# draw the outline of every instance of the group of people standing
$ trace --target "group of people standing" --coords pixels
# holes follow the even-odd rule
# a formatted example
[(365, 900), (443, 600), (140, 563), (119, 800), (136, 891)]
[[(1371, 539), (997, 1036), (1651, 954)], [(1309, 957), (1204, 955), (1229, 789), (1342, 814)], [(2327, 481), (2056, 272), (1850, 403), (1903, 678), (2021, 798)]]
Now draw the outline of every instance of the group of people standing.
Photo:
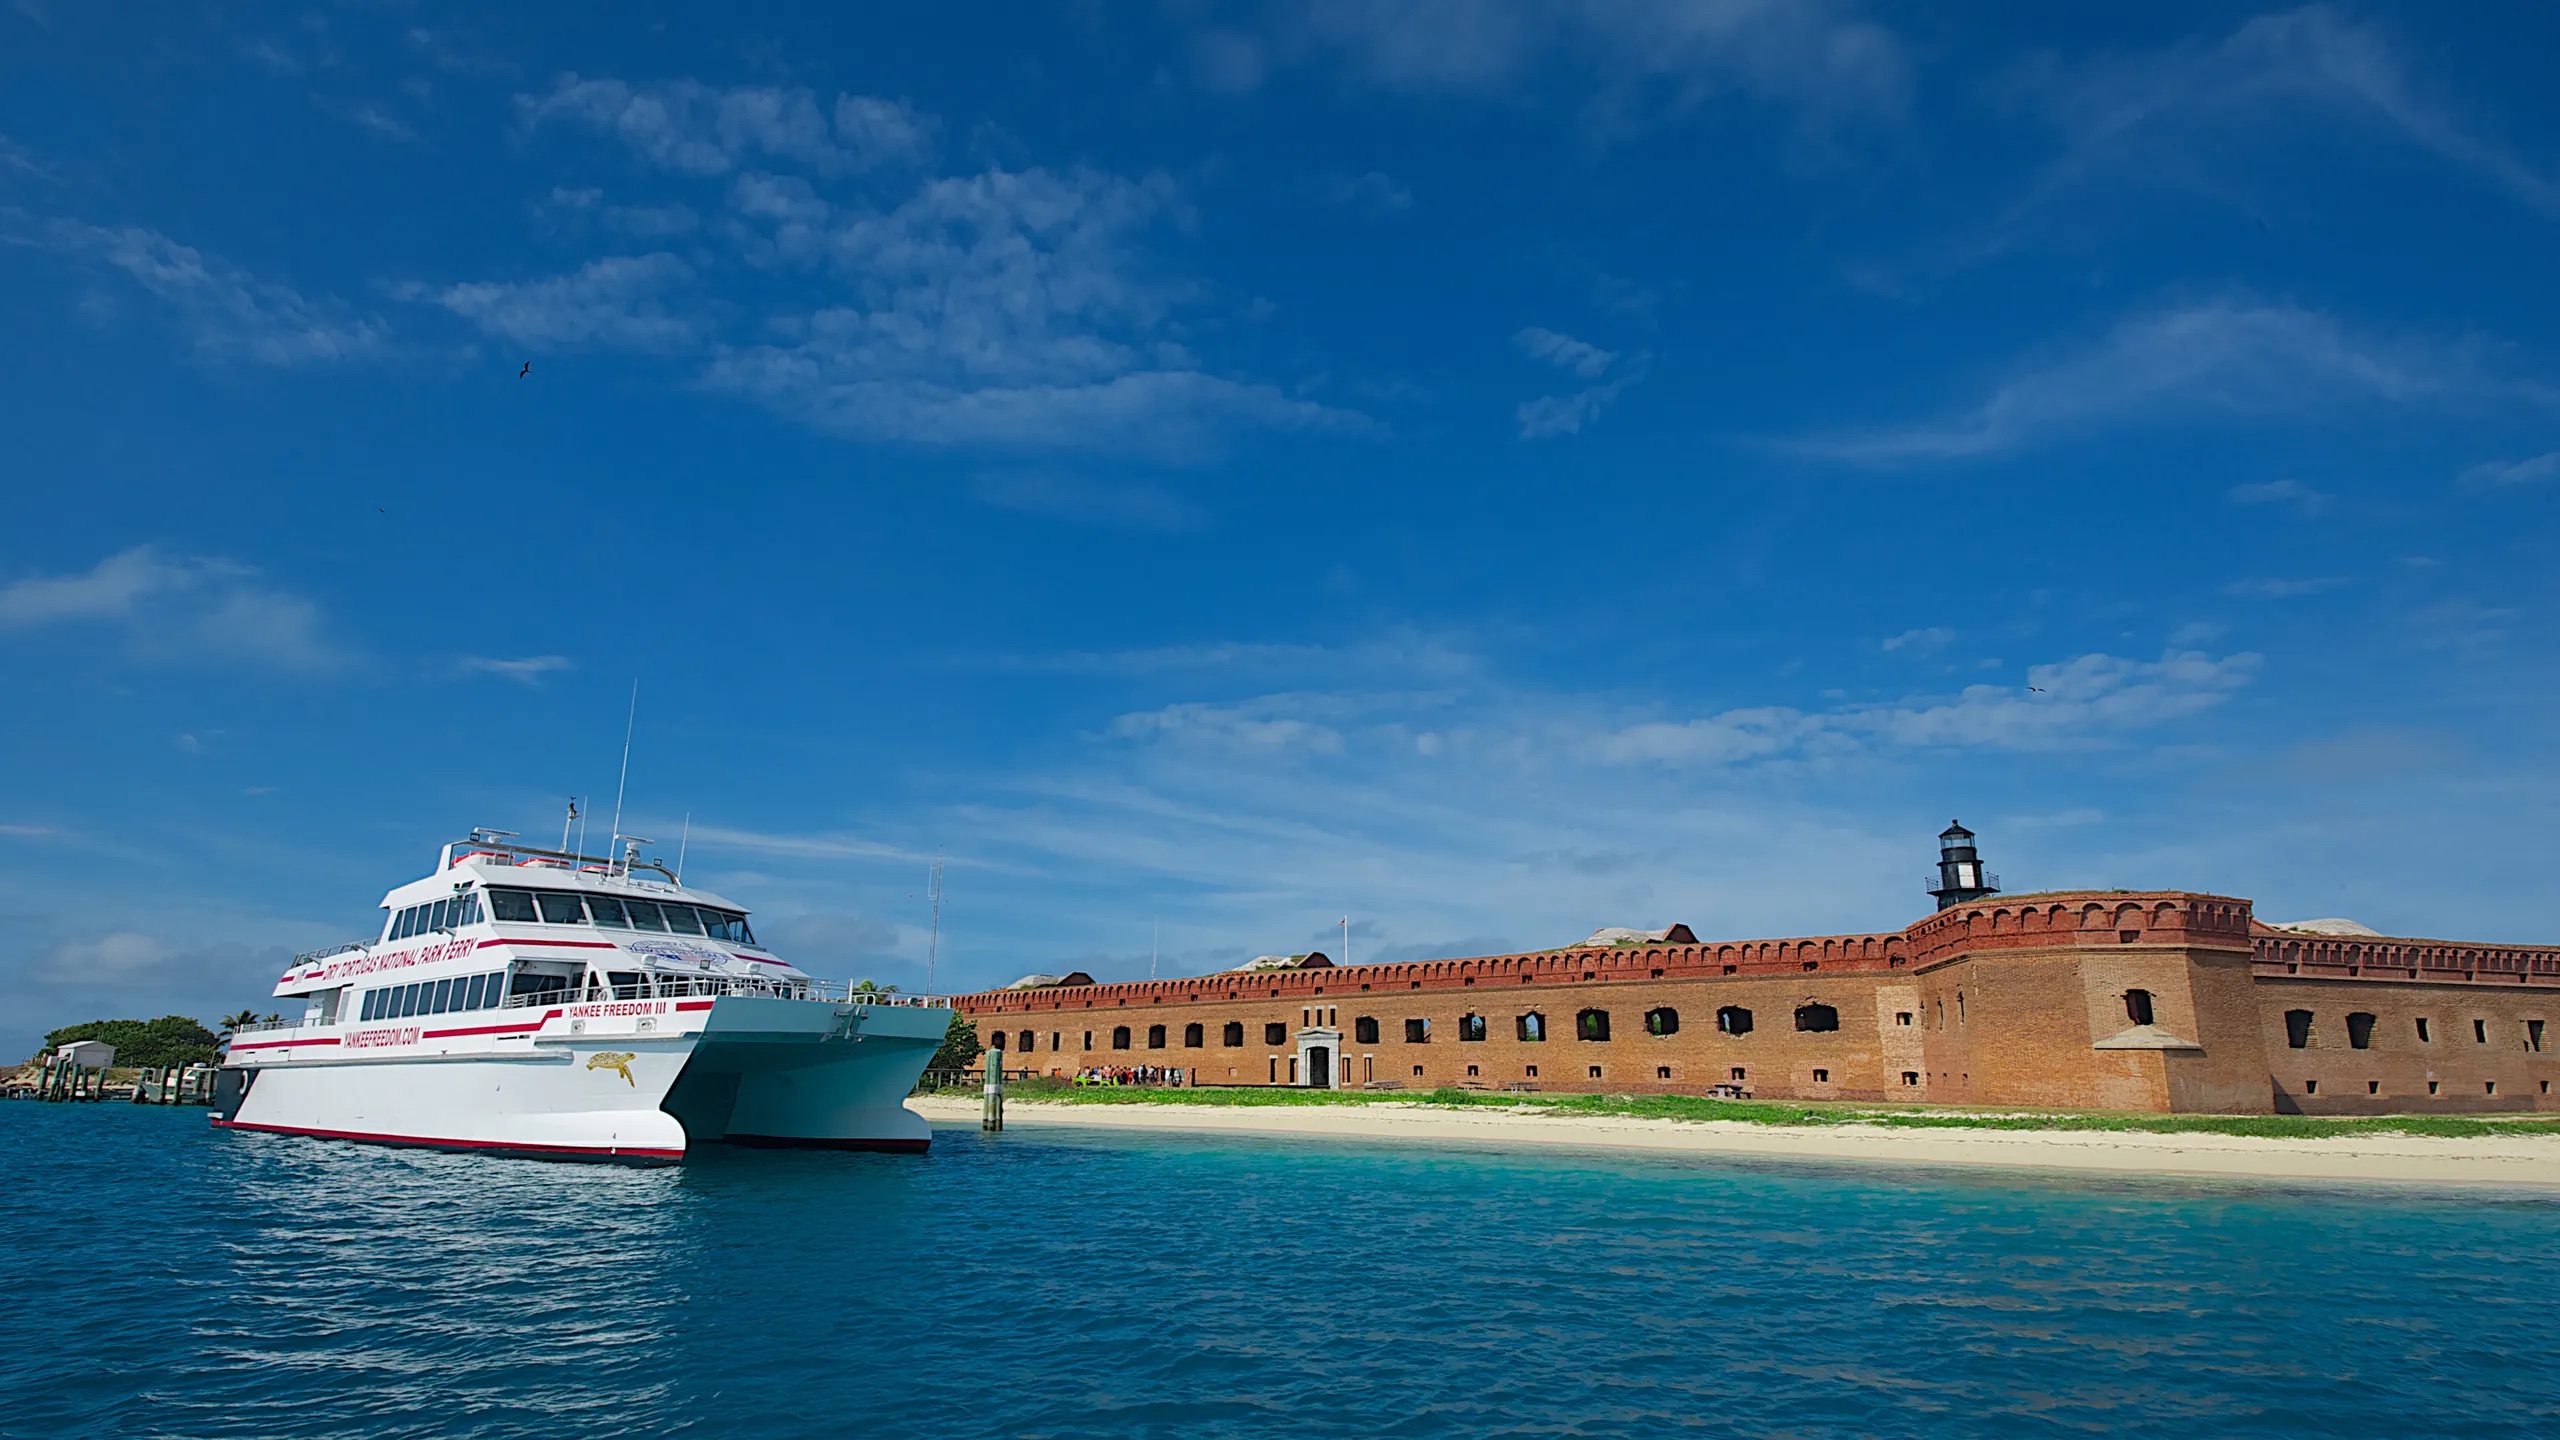
[(1183, 1072), (1174, 1068), (1150, 1066), (1133, 1067), (1091, 1067), (1078, 1071), (1071, 1080), (1077, 1086), (1181, 1085)]

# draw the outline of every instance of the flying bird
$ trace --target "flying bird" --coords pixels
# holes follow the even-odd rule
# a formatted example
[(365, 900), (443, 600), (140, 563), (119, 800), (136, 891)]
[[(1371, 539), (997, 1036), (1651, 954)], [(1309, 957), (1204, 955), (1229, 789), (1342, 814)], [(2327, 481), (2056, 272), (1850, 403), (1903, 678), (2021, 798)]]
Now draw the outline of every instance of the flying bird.
[(519, 373), (519, 379), (529, 377), (530, 366), (530, 362), (526, 361), (523, 365)]
[(2042, 687), (2028, 686), (2027, 689), (2032, 693), (2046, 693)]

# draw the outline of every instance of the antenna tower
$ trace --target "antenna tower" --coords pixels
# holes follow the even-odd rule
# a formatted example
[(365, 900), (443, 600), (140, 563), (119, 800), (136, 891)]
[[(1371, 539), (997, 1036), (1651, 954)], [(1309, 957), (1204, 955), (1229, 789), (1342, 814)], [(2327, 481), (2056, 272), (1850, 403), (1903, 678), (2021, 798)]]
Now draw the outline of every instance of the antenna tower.
[(636, 677), (632, 689), (620, 770), (614, 815), (612, 844), (618, 844), (621, 836), (620, 823), (622, 817), (625, 791), (627, 787), (628, 766), (633, 736), (636, 726), (636, 705), (639, 683)]
[(929, 933), (927, 993), (932, 992), (938, 953), (938, 933), (944, 861), (939, 849), (931, 871), (930, 889), (931, 925)]

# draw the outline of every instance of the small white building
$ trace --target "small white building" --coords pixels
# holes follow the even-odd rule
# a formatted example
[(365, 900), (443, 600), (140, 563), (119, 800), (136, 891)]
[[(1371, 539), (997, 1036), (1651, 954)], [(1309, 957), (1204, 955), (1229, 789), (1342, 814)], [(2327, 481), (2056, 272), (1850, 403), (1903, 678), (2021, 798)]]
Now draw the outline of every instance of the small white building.
[(112, 1044), (95, 1040), (83, 1040), (63, 1044), (57, 1049), (56, 1058), (84, 1069), (103, 1070), (112, 1066), (117, 1051)]

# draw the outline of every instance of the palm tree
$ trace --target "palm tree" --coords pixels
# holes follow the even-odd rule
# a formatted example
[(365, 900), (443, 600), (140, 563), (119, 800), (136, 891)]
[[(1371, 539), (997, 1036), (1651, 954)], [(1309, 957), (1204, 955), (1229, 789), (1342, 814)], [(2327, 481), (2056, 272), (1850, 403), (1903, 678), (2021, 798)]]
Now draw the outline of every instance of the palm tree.
[(898, 992), (898, 987), (894, 985), (883, 986), (870, 979), (866, 979), (851, 988), (851, 993), (893, 994)]
[(256, 1012), (245, 1009), (239, 1013), (223, 1017), (219, 1022), (221, 1038), (228, 1040), (239, 1029), (258, 1022), (260, 1018)]

